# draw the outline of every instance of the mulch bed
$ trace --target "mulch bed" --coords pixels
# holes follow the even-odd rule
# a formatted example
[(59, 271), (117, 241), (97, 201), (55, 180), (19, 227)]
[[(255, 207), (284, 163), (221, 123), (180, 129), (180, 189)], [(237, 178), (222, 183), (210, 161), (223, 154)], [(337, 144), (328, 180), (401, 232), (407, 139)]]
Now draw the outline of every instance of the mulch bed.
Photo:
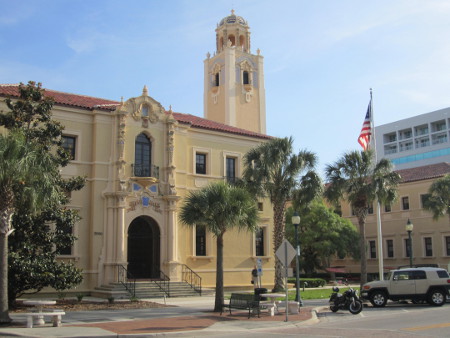
[[(83, 301), (58, 299), (55, 305), (45, 306), (42, 308), (49, 308), (51, 309), (56, 308), (61, 309), (67, 312), (74, 311), (84, 311), (107, 310), (139, 309), (146, 308), (156, 308), (167, 307), (171, 306), (148, 301), (116, 301), (110, 304), (106, 299), (105, 302)], [(14, 309), (10, 311), (14, 313), (28, 312), (35, 307), (33, 306), (28, 306), (23, 304), (19, 301)]]

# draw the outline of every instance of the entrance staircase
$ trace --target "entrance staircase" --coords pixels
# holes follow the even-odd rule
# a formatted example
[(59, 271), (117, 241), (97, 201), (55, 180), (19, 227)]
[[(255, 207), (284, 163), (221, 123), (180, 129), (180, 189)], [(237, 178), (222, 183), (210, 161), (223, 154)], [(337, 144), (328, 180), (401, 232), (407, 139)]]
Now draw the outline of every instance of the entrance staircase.
[(202, 289), (201, 282), (201, 277), (186, 265), (182, 264), (182, 282), (171, 282), (169, 277), (160, 271), (160, 279), (144, 280), (139, 280), (134, 278), (124, 266), (118, 264), (118, 282), (108, 284), (97, 288), (90, 294), (94, 297), (122, 299), (137, 298), (139, 299), (148, 298), (183, 297), (200, 296), (206, 291), (209, 295), (215, 291)]
[[(116, 299), (128, 299), (133, 296), (130, 293), (122, 283), (110, 283), (112, 284), (99, 286), (90, 294), (94, 297), (105, 298), (112, 297)], [(139, 299), (152, 298), (161, 298), (168, 297), (154, 281), (136, 281), (135, 286), (135, 297)], [(192, 288), (191, 285), (186, 282), (170, 282), (169, 297), (184, 297), (199, 296), (199, 293)], [(202, 295), (206, 293), (211, 294), (213, 290), (202, 290)]]

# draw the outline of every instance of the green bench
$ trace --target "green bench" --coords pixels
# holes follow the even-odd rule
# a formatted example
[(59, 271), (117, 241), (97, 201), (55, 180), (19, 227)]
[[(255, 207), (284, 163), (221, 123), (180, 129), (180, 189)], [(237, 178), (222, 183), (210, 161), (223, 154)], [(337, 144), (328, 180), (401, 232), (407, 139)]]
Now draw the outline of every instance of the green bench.
[(254, 294), (246, 293), (232, 293), (230, 300), (228, 304), (223, 304), (220, 315), (222, 315), (224, 308), (228, 308), (231, 316), (231, 309), (249, 310), (248, 318), (250, 318), (252, 311), (258, 315), (258, 319), (260, 316), (260, 307), (259, 296), (255, 296)]

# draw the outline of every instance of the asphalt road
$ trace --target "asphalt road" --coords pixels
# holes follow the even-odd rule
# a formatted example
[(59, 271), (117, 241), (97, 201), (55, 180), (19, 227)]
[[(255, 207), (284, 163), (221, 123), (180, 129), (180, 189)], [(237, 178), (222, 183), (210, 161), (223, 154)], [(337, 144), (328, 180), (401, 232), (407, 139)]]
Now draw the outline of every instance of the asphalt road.
[(323, 306), (322, 310), (318, 313), (319, 323), (307, 326), (299, 325), (288, 325), (274, 329), (268, 329), (262, 328), (257, 331), (248, 332), (242, 331), (238, 332), (225, 332), (215, 331), (213, 336), (222, 338), (239, 336), (240, 338), (253, 337), (323, 337), (385, 337), (389, 338), (412, 337), (450, 337), (450, 303), (440, 307), (434, 307), (427, 304), (422, 305), (390, 303), (384, 308), (374, 308), (369, 304), (359, 315), (353, 315), (346, 311), (331, 312), (327, 306), (327, 300), (304, 301), (306, 306)]

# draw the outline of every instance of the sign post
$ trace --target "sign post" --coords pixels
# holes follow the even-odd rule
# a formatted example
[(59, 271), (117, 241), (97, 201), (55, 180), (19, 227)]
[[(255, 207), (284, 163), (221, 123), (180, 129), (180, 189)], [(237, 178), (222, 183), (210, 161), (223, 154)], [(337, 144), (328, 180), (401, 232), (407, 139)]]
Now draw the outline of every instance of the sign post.
[(261, 278), (262, 274), (263, 276), (262, 264), (262, 260), (261, 258), (257, 258), (256, 263), (257, 271), (258, 281), (259, 283), (257, 284), (261, 287), (262, 287)]
[(288, 319), (288, 290), (287, 283), (288, 271), (288, 267), (291, 262), (295, 256), (296, 255), (296, 251), (290, 243), (285, 239), (284, 239), (280, 246), (277, 250), (276, 252), (276, 256), (282, 263), (285, 268), (285, 283), (286, 297), (285, 302), (286, 310), (286, 318), (285, 320), (287, 323)]

